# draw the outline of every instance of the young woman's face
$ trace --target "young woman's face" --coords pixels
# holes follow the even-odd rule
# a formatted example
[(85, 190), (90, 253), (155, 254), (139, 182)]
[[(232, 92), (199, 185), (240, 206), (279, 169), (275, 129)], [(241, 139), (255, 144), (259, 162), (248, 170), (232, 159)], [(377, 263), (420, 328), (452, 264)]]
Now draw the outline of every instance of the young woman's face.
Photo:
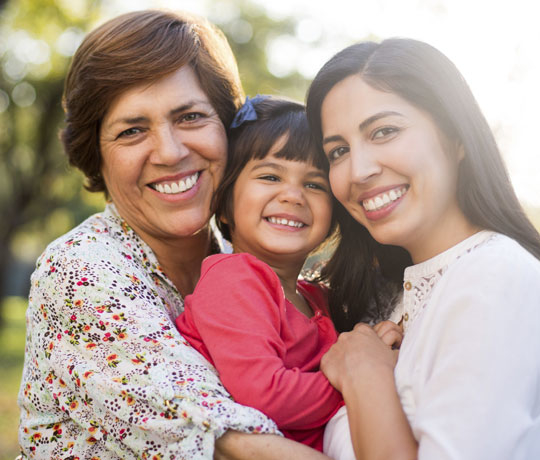
[(149, 244), (152, 239), (161, 240), (189, 237), (206, 226), (211, 215), (211, 199), (223, 173), (226, 160), (227, 141), (224, 127), (190, 66), (182, 68), (150, 85), (146, 84), (128, 90), (114, 100), (103, 121), (100, 133), (100, 144), (102, 156), (102, 172), (108, 191), (120, 214)]
[(454, 241), (465, 221), (457, 203), (456, 193), (457, 175), (460, 153), (457, 147), (450, 145), (427, 114), (393, 93), (376, 90), (364, 82), (360, 76), (353, 75), (336, 84), (324, 99), (321, 112), (324, 150), (330, 162), (330, 181), (333, 193), (355, 219), (364, 226), (379, 243), (402, 246), (409, 251), (414, 261), (419, 262), (439, 253), (461, 240), (461, 235)]
[(299, 264), (300, 268), (308, 254), (326, 238), (330, 228), (332, 212), (332, 203), (329, 183), (325, 172), (308, 163), (277, 158), (273, 155), (280, 150), (286, 139), (283, 138), (277, 141), (267, 156), (262, 159), (253, 159), (248, 162), (237, 179), (233, 190), (234, 208), (233, 214), (235, 225), (231, 237), (235, 252), (249, 252), (272, 266), (282, 263)]

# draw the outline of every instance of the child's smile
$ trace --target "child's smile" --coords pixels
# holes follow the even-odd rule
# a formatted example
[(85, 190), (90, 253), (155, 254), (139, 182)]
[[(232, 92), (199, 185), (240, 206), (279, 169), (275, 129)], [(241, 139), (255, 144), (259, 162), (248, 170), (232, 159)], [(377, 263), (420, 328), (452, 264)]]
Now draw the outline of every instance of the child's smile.
[(232, 233), (232, 242), (236, 252), (248, 252), (271, 265), (276, 256), (282, 263), (284, 256), (289, 264), (296, 264), (301, 267), (307, 255), (325, 239), (330, 229), (332, 210), (332, 204), (328, 181), (325, 173), (309, 163), (276, 158), (273, 153), (280, 150), (277, 144), (265, 158), (250, 160), (238, 177), (234, 189), (234, 229)]

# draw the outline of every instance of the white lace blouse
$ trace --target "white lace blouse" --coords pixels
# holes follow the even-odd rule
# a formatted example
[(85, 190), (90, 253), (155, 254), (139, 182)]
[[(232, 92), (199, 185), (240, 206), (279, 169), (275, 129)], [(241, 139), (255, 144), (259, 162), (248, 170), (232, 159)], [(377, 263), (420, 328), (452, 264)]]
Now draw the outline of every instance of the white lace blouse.
[(494, 460), (540, 459), (540, 262), (513, 240), (497, 233), (485, 231), (476, 234), (441, 254), (423, 263), (407, 268), (405, 272), (403, 301), (390, 318), (397, 322), (402, 318), (405, 334), (395, 372), (396, 385), (404, 409), (419, 445), (419, 459)]

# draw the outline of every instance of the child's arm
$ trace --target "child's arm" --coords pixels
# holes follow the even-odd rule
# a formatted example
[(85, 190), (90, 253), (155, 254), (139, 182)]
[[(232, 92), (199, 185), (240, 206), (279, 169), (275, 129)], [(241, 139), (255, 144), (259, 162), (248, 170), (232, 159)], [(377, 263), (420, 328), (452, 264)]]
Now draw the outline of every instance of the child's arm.
[(397, 460), (402, 459), (412, 460), (417, 457), (417, 444), (401, 405), (394, 381), (394, 369), (397, 358), (397, 351), (390, 349), (395, 342), (392, 331), (396, 332), (392, 325), (378, 326), (379, 331), (390, 343), (384, 343), (375, 330), (365, 324), (358, 324), (353, 331), (341, 334), (337, 342), (324, 356), (321, 362), (321, 369), (336, 389), (342, 392), (347, 408), (350, 429), (354, 450), (357, 458), (366, 459), (380, 458)]
[(285, 306), (280, 302), (281, 284), (273, 271), (255, 258), (236, 255), (220, 260), (203, 273), (195, 291), (190, 300), (187, 311), (214, 364), (219, 371), (220, 379), (238, 403), (257, 408), (269, 416), (283, 429), (309, 429), (324, 425), (337, 409), (342, 397), (332, 387), (321, 372), (303, 372), (298, 368), (286, 368), (284, 364), (285, 344), (281, 336), (281, 320)]

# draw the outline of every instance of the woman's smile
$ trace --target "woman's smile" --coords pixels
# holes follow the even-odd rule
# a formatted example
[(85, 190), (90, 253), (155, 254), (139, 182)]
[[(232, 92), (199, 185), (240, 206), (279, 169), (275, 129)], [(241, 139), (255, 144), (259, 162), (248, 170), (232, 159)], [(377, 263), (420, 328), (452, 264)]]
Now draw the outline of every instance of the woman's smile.
[(397, 204), (406, 193), (409, 187), (401, 185), (382, 192), (373, 192), (365, 194), (361, 197), (359, 201), (362, 205), (368, 218), (375, 212), (389, 209), (393, 205)]

